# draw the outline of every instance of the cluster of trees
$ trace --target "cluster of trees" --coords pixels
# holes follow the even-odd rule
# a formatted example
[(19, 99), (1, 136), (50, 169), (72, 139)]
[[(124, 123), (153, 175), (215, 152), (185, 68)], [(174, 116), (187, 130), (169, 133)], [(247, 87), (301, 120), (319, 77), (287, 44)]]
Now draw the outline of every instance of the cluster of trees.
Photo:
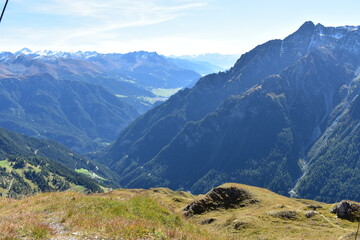
[(58, 163), (45, 158), (37, 157), (27, 157), (9, 156), (7, 160), (12, 169), (4, 168), (0, 168), (0, 188), (4, 189), (3, 196), (10, 197), (20, 197), (26, 195), (30, 195), (37, 192), (64, 191), (76, 185), (84, 187), (85, 191), (89, 193), (92, 192), (102, 192), (101, 188), (96, 181), (74, 171)]

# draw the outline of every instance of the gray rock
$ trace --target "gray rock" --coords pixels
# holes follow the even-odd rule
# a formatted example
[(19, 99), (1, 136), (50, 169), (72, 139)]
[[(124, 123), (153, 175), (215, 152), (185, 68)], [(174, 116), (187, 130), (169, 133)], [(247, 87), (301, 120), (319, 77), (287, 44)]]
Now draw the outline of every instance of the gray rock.
[(189, 205), (184, 208), (185, 214), (186, 216), (190, 216), (203, 213), (208, 211), (212, 211), (218, 209), (230, 209), (242, 207), (258, 202), (257, 200), (253, 199), (251, 194), (248, 191), (234, 187), (225, 188), (223, 187), (215, 188), (208, 193), (206, 195), (204, 198), (190, 203)]
[(357, 220), (360, 216), (360, 205), (357, 204), (346, 200), (343, 200), (331, 210), (331, 214), (332, 213), (336, 214), (339, 218), (346, 219), (352, 221), (353, 221)]
[(313, 209), (315, 211), (320, 208), (324, 208), (323, 207), (322, 205), (309, 205), (308, 207), (309, 209)]
[(297, 219), (297, 215), (296, 211), (288, 210), (284, 210), (286, 211), (281, 211), (269, 212), (268, 214), (273, 217), (280, 218), (286, 220), (293, 220)]
[(307, 211), (305, 215), (307, 218), (310, 218), (319, 213), (315, 211)]
[(208, 218), (210, 219), (203, 220), (201, 223), (202, 225), (214, 223), (213, 222), (217, 220), (214, 218)]

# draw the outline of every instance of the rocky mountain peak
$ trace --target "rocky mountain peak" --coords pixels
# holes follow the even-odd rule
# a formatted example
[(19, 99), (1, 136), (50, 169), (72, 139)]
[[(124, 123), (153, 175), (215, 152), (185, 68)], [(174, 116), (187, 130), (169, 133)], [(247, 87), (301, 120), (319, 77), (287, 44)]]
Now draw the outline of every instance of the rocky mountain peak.
[(24, 48), (19, 51), (15, 53), (19, 54), (29, 54), (33, 52), (28, 48)]
[(305, 23), (301, 25), (297, 32), (300, 32), (313, 31), (315, 27), (315, 24), (311, 21), (306, 21)]

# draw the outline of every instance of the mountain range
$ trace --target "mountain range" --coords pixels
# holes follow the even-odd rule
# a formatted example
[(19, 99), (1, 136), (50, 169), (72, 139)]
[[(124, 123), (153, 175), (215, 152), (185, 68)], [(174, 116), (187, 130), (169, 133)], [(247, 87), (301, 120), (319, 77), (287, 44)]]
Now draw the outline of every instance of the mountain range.
[(154, 52), (135, 52), (124, 54), (102, 54), (95, 52), (74, 52), (32, 51), (26, 48), (14, 53), (6, 52), (0, 53), (0, 99), (1, 103), (0, 112), (0, 126), (15, 131), (34, 137), (50, 139), (63, 144), (80, 153), (96, 150), (114, 141), (121, 130), (142, 113), (151, 108), (153, 104), (166, 100), (169, 96), (185, 86), (194, 85), (201, 75), (192, 70), (211, 71), (205, 63), (193, 63), (186, 60), (167, 58)]
[(110, 92), (118, 96), (141, 112), (148, 110), (151, 105), (147, 99), (157, 97), (152, 91), (154, 89), (172, 89), (181, 88), (199, 79), (200, 75), (194, 71), (182, 67), (185, 65), (196, 70), (198, 65), (194, 65), (189, 61), (182, 62), (181, 66), (174, 64), (174, 59), (167, 58), (154, 52), (146, 52), (142, 51), (123, 54), (114, 53), (112, 54), (103, 54), (95, 52), (84, 52), (32, 51), (25, 48), (15, 53), (5, 52), (0, 53), (0, 75), (15, 75), (28, 76), (46, 73), (57, 79), (64, 80), (80, 81), (101, 86)]
[(131, 188), (168, 187), (173, 189), (190, 191), (196, 193), (203, 193), (215, 186), (225, 182), (237, 182), (267, 188), (281, 194), (314, 199), (329, 202), (344, 199), (360, 200), (360, 193), (355, 187), (359, 182), (360, 171), (358, 167), (360, 153), (359, 104), (360, 28), (351, 26), (339, 27), (327, 27), (307, 21), (294, 33), (282, 40), (271, 40), (242, 55), (230, 70), (216, 74), (210, 74), (200, 79), (193, 88), (181, 90), (165, 102), (150, 110), (133, 122), (121, 132), (115, 143), (100, 154), (99, 159), (121, 176), (120, 185)]

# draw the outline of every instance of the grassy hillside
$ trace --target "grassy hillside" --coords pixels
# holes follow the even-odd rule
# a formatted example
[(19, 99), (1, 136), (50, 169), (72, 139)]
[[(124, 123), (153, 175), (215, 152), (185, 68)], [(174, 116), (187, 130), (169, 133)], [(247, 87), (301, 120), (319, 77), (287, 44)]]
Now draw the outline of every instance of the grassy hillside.
[[(184, 209), (187, 205), (195, 200), (206, 199), (203, 195), (195, 196), (185, 192), (176, 192), (162, 188), (146, 190), (136, 189), (128, 190), (120, 189), (106, 193), (86, 195), (70, 192), (41, 194), (19, 200), (0, 198), (0, 239), (164, 239), (286, 239), (353, 239), (357, 224), (346, 220), (338, 219), (335, 214), (329, 213), (333, 205), (308, 200), (292, 199), (281, 196), (264, 189), (236, 184), (227, 184), (220, 186), (224, 189), (236, 188), (248, 193), (254, 201), (240, 205), (234, 209), (211, 209), (199, 215), (185, 215)], [(315, 215), (308, 218), (304, 215), (310, 210), (309, 205), (319, 205), (323, 207), (316, 210)]]

